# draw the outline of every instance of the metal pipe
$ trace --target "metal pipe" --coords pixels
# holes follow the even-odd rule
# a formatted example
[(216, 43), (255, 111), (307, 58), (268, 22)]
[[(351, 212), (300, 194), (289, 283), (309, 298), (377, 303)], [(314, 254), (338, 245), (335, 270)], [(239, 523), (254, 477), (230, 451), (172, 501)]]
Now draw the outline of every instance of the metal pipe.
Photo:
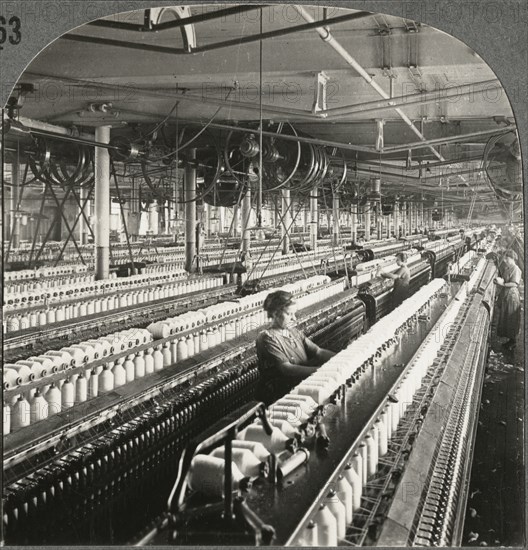
[[(100, 280), (109, 278), (110, 231), (110, 160), (108, 150), (102, 147), (96, 147), (94, 164), (95, 172), (95, 214), (96, 218), (95, 229), (95, 276), (96, 280)], [(98, 126), (95, 131), (95, 137), (96, 141), (104, 144), (108, 144), (110, 140), (110, 126)]]
[[(196, 254), (196, 234), (195, 230), (196, 220), (196, 169), (191, 163), (185, 166), (185, 219), (185, 269), (189, 272), (194, 271), (194, 261)], [(188, 151), (188, 155), (191, 160), (196, 160), (196, 149), (193, 148)]]
[(11, 238), (12, 248), (16, 250), (20, 248), (20, 202), (21, 193), (20, 180), (20, 160), (18, 152), (19, 145), (17, 142), (17, 156), (12, 165), (12, 173), (11, 177), (12, 181), (12, 196), (13, 208), (10, 213), (12, 221), (12, 233)]
[(88, 25), (123, 30), (141, 32), (156, 32), (169, 29), (177, 28), (188, 25), (221, 18), (230, 15), (235, 15), (260, 8), (262, 6), (240, 6), (222, 9), (212, 12), (195, 15), (172, 21), (169, 21), (164, 23), (154, 24), (149, 27), (142, 25), (115, 21), (99, 20), (88, 23)]
[(159, 235), (159, 218), (158, 203), (155, 198), (150, 204), (148, 213), (149, 227), (149, 232), (153, 235)]
[(289, 232), (292, 224), (291, 206), (291, 194), (290, 190), (289, 185), (281, 189), (282, 205), (282, 219), (281, 228), (282, 250), (283, 255), (289, 254), (290, 250), (290, 236)]
[[(439, 90), (415, 93), (388, 99), (371, 101), (358, 104), (354, 104), (322, 110), (317, 113), (317, 116), (331, 118), (338, 116), (357, 114), (361, 114), (394, 108), (399, 106), (404, 107), (417, 104), (426, 104), (442, 100), (461, 97), (484, 91), (489, 91), (503, 88), (497, 78), (470, 84), (466, 84), (447, 89), (443, 91)], [(482, 86), (491, 86), (481, 90), (474, 90)]]
[(421, 148), (432, 145), (463, 141), (476, 137), (486, 136), (505, 133), (509, 132), (516, 128), (515, 124), (505, 128), (503, 127), (457, 135), (453, 136), (431, 139), (419, 142), (414, 142), (402, 145), (386, 147), (383, 150), (383, 154), (386, 154), (405, 151), (409, 149), (414, 149)]
[[(349, 150), (379, 155), (379, 152), (373, 148), (328, 140), (323, 140), (314, 138), (310, 138), (302, 136), (298, 136), (282, 134), (278, 137), (276, 132), (264, 131), (263, 130), (262, 135), (272, 137), (276, 139), (305, 143), (309, 143), (331, 147), (336, 147), (345, 150)], [(244, 133), (250, 133), (254, 134), (258, 131), (254, 128), (247, 128), (226, 124), (213, 122), (207, 125), (209, 128), (213, 128), (237, 131)], [(203, 126), (203, 123), (195, 120), (185, 119), (180, 118), (180, 122), (184, 122), (193, 125)]]
[(191, 49), (193, 53), (202, 53), (227, 47), (240, 45), (262, 40), (273, 39), (295, 33), (325, 27), (330, 24), (337, 24), (372, 16), (372, 12), (362, 11), (316, 22), (313, 18), (309, 23), (300, 25), (293, 27), (288, 27), (255, 35), (215, 43)]
[[(194, 48), (190, 47), (188, 49), (180, 48), (173, 48), (155, 45), (122, 41), (102, 38), (67, 34), (60, 37), (62, 39), (79, 42), (99, 44), (138, 50), (169, 54), (174, 55), (202, 53), (221, 49), (233, 46), (239, 47), (241, 45), (263, 40), (276, 38), (303, 31), (320, 28), (330, 24), (336, 24), (371, 16), (372, 12), (358, 12), (316, 22), (313, 20), (309, 23), (292, 27), (288, 27), (254, 35), (228, 40)], [(180, 23), (187, 19), (181, 19)]]
[(337, 246), (339, 242), (340, 227), (339, 220), (339, 195), (334, 192), (332, 204), (333, 218), (333, 230), (332, 241), (334, 246)]
[(351, 243), (355, 243), (357, 239), (357, 231), (358, 205), (356, 204), (352, 204), (350, 208), (351, 208), (350, 212), (350, 216), (351, 238)]
[(65, 128), (61, 126), (51, 124), (22, 116), (17, 119), (20, 124), (29, 129), (35, 131), (39, 130), (45, 133), (57, 134), (65, 136), (74, 137), (81, 140), (86, 139), (93, 140), (93, 135), (86, 133), (80, 133), (76, 136), (76, 130)]
[[(219, 98), (213, 98), (187, 93), (185, 88), (180, 91), (177, 89), (165, 92), (158, 89), (143, 88), (130, 86), (120, 87), (102, 83), (94, 82), (87, 80), (64, 77), (52, 77), (39, 73), (34, 73), (28, 72), (27, 75), (34, 78), (43, 78), (80, 85), (84, 88), (91, 88), (101, 90), (106, 90), (114, 96), (117, 91), (121, 92), (125, 91), (130, 94), (141, 94), (142, 96), (166, 99), (177, 99), (194, 103), (202, 103), (214, 105), (224, 105), (234, 109), (245, 109), (259, 111), (261, 105), (256, 105), (250, 102), (245, 102), (233, 100), (226, 100)], [(263, 105), (262, 108), (264, 112), (280, 115), (290, 115), (294, 114), (298, 117), (311, 121), (320, 118), (305, 110), (277, 106)], [(219, 89), (225, 91), (236, 89), (233, 87), (223, 86)], [(55, 116), (56, 119), (67, 113), (63, 113)], [(212, 88), (207, 87), (203, 89), (206, 92)], [(135, 112), (118, 109), (121, 112)]]
[(400, 235), (400, 206), (398, 201), (397, 200), (394, 204), (393, 210), (394, 216), (394, 234), (396, 239), (398, 239)]
[(242, 199), (241, 208), (241, 223), (242, 245), (242, 252), (248, 252), (250, 248), (251, 231), (247, 230), (250, 224), (251, 206), (251, 191), (249, 187), (247, 191)]
[(370, 204), (367, 204), (365, 209), (364, 210), (364, 219), (365, 233), (364, 238), (366, 242), (370, 240), (371, 236), (370, 227), (370, 222), (371, 222), (370, 218), (371, 208)]
[(310, 198), (310, 245), (313, 252), (317, 251), (318, 219), (319, 216), (318, 211), (318, 187), (314, 186), (311, 191)]
[[(364, 80), (377, 92), (385, 99), (390, 99), (390, 97), (373, 79), (368, 73), (346, 50), (332, 35), (330, 31), (327, 27), (323, 28), (317, 27), (315, 29), (321, 37), (323, 41), (332, 47), (349, 65), (353, 67)], [(416, 128), (412, 122), (402, 110), (397, 107), (393, 107), (400, 117), (409, 127), (422, 141), (426, 140), (422, 133)], [(295, 5), (294, 7), (301, 16), (307, 21), (314, 23), (314, 18), (301, 6)], [(428, 147), (439, 160), (444, 161), (444, 157), (429, 145)], [(327, 20), (325, 24), (330, 24), (330, 21)]]

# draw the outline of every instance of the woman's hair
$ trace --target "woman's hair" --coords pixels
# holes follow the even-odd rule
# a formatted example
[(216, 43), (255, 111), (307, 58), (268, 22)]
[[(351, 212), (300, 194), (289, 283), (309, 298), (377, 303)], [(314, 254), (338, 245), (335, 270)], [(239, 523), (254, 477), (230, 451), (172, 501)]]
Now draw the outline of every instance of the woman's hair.
[(399, 252), (396, 254), (396, 258), (403, 262), (406, 262), (407, 258), (406, 254), (403, 252)]
[(282, 290), (278, 290), (270, 293), (266, 298), (263, 305), (264, 310), (268, 313), (268, 317), (272, 317), (276, 313), (284, 309), (294, 303), (293, 297), (291, 293)]
[(517, 253), (513, 250), (509, 249), (511, 250), (507, 250), (504, 254), (504, 257), (508, 257), (513, 259), (515, 262), (518, 258), (518, 257)]

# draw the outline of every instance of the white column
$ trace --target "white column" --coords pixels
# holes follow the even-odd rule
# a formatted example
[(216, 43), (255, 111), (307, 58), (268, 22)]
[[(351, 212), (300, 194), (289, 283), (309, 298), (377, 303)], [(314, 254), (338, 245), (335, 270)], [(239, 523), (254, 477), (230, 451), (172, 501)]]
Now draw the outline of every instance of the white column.
[(149, 230), (151, 234), (156, 235), (159, 233), (159, 218), (158, 205), (157, 200), (153, 200), (149, 205)]
[[(110, 167), (109, 154), (107, 149), (100, 147), (95, 147), (95, 215), (96, 219), (95, 228), (95, 276), (96, 280), (101, 280), (109, 277), (110, 221)], [(95, 133), (95, 141), (101, 143), (109, 143), (110, 139), (110, 126), (101, 126), (96, 128)]]
[(241, 222), (242, 244), (242, 250), (246, 252), (250, 249), (251, 232), (246, 230), (250, 227), (251, 207), (251, 192), (249, 188), (245, 195), (242, 199), (241, 208)]
[(339, 240), (340, 233), (339, 216), (339, 196), (337, 193), (333, 195), (332, 210), (333, 208), (333, 230), (332, 241), (334, 246), (338, 244)]
[[(189, 273), (196, 268), (196, 264), (193, 264), (193, 260), (196, 254), (196, 177), (196, 169), (193, 163), (189, 162), (186, 166), (185, 171), (185, 231), (185, 268)], [(188, 160), (194, 160), (196, 151), (194, 148), (188, 151)]]
[(318, 191), (317, 186), (314, 186), (311, 191), (310, 200), (310, 239), (310, 246), (313, 252), (317, 250), (318, 219), (318, 208), (317, 193)]
[(289, 233), (292, 219), (290, 206), (291, 202), (291, 198), (290, 191), (289, 187), (282, 189), (282, 212), (281, 235), (283, 238), (282, 244), (282, 248), (283, 254), (288, 254), (290, 250), (290, 240)]
[(370, 209), (371, 207), (369, 203), (365, 206), (364, 216), (365, 234), (365, 241), (369, 241), (370, 239)]

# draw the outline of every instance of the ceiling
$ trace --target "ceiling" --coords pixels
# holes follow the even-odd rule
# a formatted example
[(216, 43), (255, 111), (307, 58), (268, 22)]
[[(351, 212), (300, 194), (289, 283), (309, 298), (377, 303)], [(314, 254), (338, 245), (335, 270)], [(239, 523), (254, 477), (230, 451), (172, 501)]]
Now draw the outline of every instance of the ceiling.
[[(186, 26), (188, 39), (195, 45), (188, 52), (181, 27), (155, 31), (136, 30), (145, 23), (145, 10), (120, 14), (78, 28), (54, 41), (33, 60), (18, 82), (34, 84), (34, 92), (27, 94), (19, 116), (65, 127), (76, 126), (82, 133), (93, 134), (93, 127), (110, 123), (113, 135), (134, 135), (165, 120), (168, 133), (186, 127), (187, 137), (209, 123), (208, 131), (224, 140), (227, 126), (256, 128), (261, 114), (264, 124), (289, 121), (300, 135), (337, 146), (353, 165), (356, 177), (369, 178), (381, 174), (384, 189), (391, 192), (416, 191), (468, 203), (471, 194), (478, 191), (478, 202), (487, 203), (495, 197), (480, 170), (483, 151), (492, 134), (515, 126), (512, 111), (505, 93), (488, 65), (462, 42), (441, 31), (404, 18), (342, 9), (304, 6), (304, 15), (292, 5), (254, 6), (221, 4), (192, 6), (177, 16), (218, 16)], [(314, 20), (341, 18), (353, 14), (357, 18), (328, 24), (335, 47), (321, 39), (324, 28), (295, 31), (295, 27)], [(160, 25), (175, 20), (175, 12), (167, 9), (149, 14)], [(408, 119), (407, 124), (385, 98), (393, 99)], [(415, 145), (422, 139), (435, 139), (434, 149)], [(313, 111), (317, 88), (323, 113)], [(276, 32), (289, 32), (259, 41), (257, 35)]]

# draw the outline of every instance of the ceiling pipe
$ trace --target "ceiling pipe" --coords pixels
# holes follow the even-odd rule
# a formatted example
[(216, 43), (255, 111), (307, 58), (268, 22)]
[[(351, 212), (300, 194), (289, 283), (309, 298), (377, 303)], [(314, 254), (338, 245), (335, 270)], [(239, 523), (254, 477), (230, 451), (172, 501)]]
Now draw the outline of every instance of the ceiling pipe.
[[(67, 128), (28, 118), (20, 116), (16, 120), (25, 127), (31, 130), (39, 130), (45, 132), (66, 136), (77, 137), (83, 139), (93, 139), (93, 134), (81, 133), (75, 128)], [(9, 120), (6, 116), (3, 120)]]
[[(156, 53), (164, 53), (173, 55), (203, 53), (233, 46), (238, 46), (263, 40), (271, 39), (321, 27), (331, 24), (337, 24), (373, 15), (369, 12), (363, 12), (358, 12), (337, 17), (318, 22), (313, 20), (309, 23), (292, 27), (270, 31), (253, 35), (215, 43), (188, 49), (178, 48), (174, 48), (109, 39), (79, 35), (66, 34), (58, 38), (72, 41), (83, 42), (148, 51)], [(189, 17), (177, 21), (180, 23), (188, 24)]]
[[(346, 115), (361, 114), (383, 110), (392, 109), (396, 107), (403, 107), (426, 104), (441, 100), (447, 100), (453, 98), (464, 97), (476, 93), (498, 89), (502, 89), (500, 82), (496, 79), (490, 80), (456, 86), (443, 91), (439, 90), (410, 94), (389, 99), (372, 101), (362, 103), (322, 110), (317, 113), (320, 116), (325, 116), (329, 119), (339, 116)], [(479, 88), (486, 86), (483, 90)]]
[(417, 149), (425, 147), (431, 147), (432, 145), (449, 143), (467, 140), (476, 137), (490, 136), (491, 135), (506, 133), (516, 128), (515, 124), (510, 126), (486, 130), (446, 137), (430, 139), (419, 142), (415, 142), (402, 145), (386, 147), (383, 149), (383, 153), (386, 154), (406, 151), (409, 149)]
[[(318, 27), (315, 29), (322, 39), (326, 43), (331, 47), (378, 93), (385, 99), (390, 99), (390, 97), (373, 79), (367, 72), (346, 50), (332, 35), (327, 25), (331, 24), (331, 20), (323, 21), (325, 28)], [(421, 132), (415, 127), (413, 123), (401, 109), (397, 107), (392, 107), (396, 112), (409, 127), (423, 142), (427, 141)], [(294, 7), (301, 16), (307, 21), (312, 23), (316, 20), (301, 6), (295, 4)], [(445, 161), (444, 157), (433, 147), (429, 145), (427, 146), (440, 161)]]
[[(232, 100), (225, 100), (205, 97), (186, 93), (184, 88), (179, 93), (177, 88), (173, 91), (168, 92), (137, 87), (133, 87), (129, 85), (122, 87), (118, 84), (112, 85), (85, 80), (66, 77), (50, 76), (39, 73), (33, 73), (29, 72), (24, 74), (31, 78), (55, 80), (79, 85), (85, 88), (90, 88), (106, 90), (113, 94), (120, 93), (135, 93), (150, 97), (173, 100), (176, 98), (182, 101), (219, 105), (237, 109), (246, 109), (258, 112), (260, 108), (258, 104), (251, 103)], [(291, 108), (263, 105), (263, 111), (267, 112), (271, 114), (302, 117), (308, 121), (316, 121), (318, 117), (307, 111)], [(57, 115), (55, 118), (69, 114), (78, 112), (78, 109)], [(231, 90), (236, 90), (235, 86), (230, 87), (224, 86), (222, 90), (226, 91)], [(107, 101), (115, 101), (113, 98)], [(120, 109), (116, 108), (117, 111), (123, 111)]]
[(116, 21), (98, 20), (88, 23), (88, 25), (109, 28), (117, 30), (123, 30), (139, 32), (156, 32), (169, 29), (177, 28), (188, 25), (216, 19), (231, 15), (235, 15), (249, 11), (253, 11), (261, 8), (263, 6), (256, 6), (251, 6), (234, 7), (218, 10), (214, 12), (205, 13), (163, 23), (155, 24), (148, 26), (137, 24)]
[[(475, 157), (459, 158), (450, 160), (434, 162), (423, 161), (423, 165), (412, 165), (407, 167), (402, 159), (402, 165), (393, 164), (386, 162), (381, 162), (374, 160), (362, 160), (359, 162), (363, 165), (368, 165), (385, 168), (400, 169), (407, 171), (417, 171), (421, 168), (423, 170), (432, 169), (438, 167), (466, 163), (482, 161), (482, 155), (474, 156)], [(347, 159), (351, 162), (355, 162), (355, 159)]]

